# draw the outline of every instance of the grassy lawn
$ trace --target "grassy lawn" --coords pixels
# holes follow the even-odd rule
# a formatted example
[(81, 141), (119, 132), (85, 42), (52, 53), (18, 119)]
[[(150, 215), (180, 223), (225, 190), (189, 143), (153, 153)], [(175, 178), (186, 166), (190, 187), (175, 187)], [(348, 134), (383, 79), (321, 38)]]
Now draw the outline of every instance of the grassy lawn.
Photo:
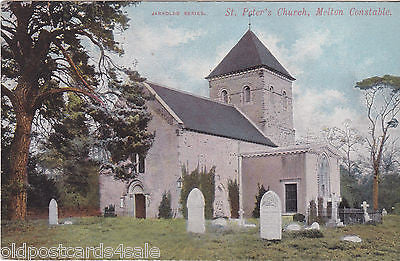
[[(370, 259), (375, 260), (399, 260), (400, 254), (400, 215), (391, 215), (384, 218), (383, 224), (375, 225), (357, 225), (334, 229), (322, 228), (324, 238), (312, 238), (296, 237), (287, 233), (283, 233), (282, 241), (272, 242), (260, 239), (258, 224), (256, 228), (243, 228), (233, 225), (223, 230), (207, 225), (207, 233), (202, 235), (187, 234), (186, 229), (186, 221), (182, 219), (166, 220), (158, 220), (154, 219), (140, 220), (127, 217), (109, 218), (92, 217), (74, 219), (74, 225), (62, 225), (54, 227), (48, 227), (47, 220), (37, 220), (20, 223), (2, 223), (2, 247), (9, 246), (14, 242), (18, 246), (25, 242), (27, 246), (48, 247), (61, 245), (76, 247), (95, 247), (102, 243), (106, 246), (116, 248), (120, 244), (132, 247), (144, 247), (144, 243), (160, 248), (160, 259), (222, 259), (226, 260), (239, 259), (256, 259), (260, 260), (271, 259), (333, 259), (338, 260), (358, 258), (362, 260)], [(341, 236), (353, 234), (359, 235), (364, 240), (360, 243), (343, 242), (339, 240)], [(256, 219), (247, 222), (258, 223)], [(118, 254), (113, 257), (119, 259)], [(289, 221), (284, 219), (283, 224)]]

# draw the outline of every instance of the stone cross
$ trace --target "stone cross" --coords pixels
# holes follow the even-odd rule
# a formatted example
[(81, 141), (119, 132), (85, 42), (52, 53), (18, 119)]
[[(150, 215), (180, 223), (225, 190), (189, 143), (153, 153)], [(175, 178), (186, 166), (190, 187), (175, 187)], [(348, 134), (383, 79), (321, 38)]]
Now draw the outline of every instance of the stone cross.
[(204, 197), (202, 193), (198, 188), (194, 188), (189, 194), (188, 196), (187, 203), (188, 217), (187, 226), (187, 230), (188, 232), (199, 233), (204, 233), (205, 231), (205, 221), (204, 210), (205, 202)]
[(260, 237), (264, 239), (271, 240), (281, 240), (282, 236), (282, 227), (281, 206), (281, 202), (279, 197), (276, 193), (272, 191), (267, 191), (263, 196), (260, 203)]
[(366, 201), (362, 201), (364, 202), (361, 205), (362, 209), (363, 207), (364, 214), (364, 218), (365, 222), (369, 222), (371, 220), (367, 211), (367, 209), (369, 206)]
[(51, 199), (50, 203), (49, 204), (49, 225), (58, 225), (58, 205), (55, 199)]
[(364, 202), (361, 204), (362, 209), (363, 207), (364, 213), (367, 212), (367, 208), (369, 207), (369, 203), (368, 205), (366, 201), (362, 201)]

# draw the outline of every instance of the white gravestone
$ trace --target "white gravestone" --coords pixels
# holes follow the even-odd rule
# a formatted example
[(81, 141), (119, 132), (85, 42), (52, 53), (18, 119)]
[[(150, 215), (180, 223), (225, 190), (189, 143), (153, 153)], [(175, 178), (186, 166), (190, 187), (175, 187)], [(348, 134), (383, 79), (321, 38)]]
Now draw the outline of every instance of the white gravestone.
[(320, 226), (319, 223), (315, 222), (313, 222), (310, 227), (312, 229), (316, 230), (320, 230)]
[(366, 201), (362, 201), (364, 202), (361, 205), (362, 209), (363, 207), (364, 214), (364, 218), (365, 222), (369, 222), (371, 220), (367, 211), (367, 209), (369, 206)]
[(264, 239), (271, 240), (281, 240), (282, 236), (282, 229), (281, 206), (281, 202), (278, 195), (272, 191), (267, 191), (263, 196), (260, 203), (260, 237)]
[(194, 188), (189, 194), (188, 196), (187, 203), (188, 217), (187, 230), (188, 232), (199, 233), (204, 233), (205, 231), (205, 223), (204, 210), (205, 202), (204, 197), (202, 193), (198, 188)]
[(58, 205), (55, 199), (51, 199), (50, 203), (49, 204), (49, 225), (58, 225)]
[(382, 212), (382, 216), (386, 216), (388, 214), (385, 208), (383, 208)]

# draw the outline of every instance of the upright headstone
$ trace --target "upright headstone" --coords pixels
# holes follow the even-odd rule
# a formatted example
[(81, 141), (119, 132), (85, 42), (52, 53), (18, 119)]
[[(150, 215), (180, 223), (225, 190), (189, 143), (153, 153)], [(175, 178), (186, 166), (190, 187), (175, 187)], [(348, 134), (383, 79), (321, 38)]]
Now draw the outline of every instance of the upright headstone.
[(331, 206), (332, 206), (331, 211), (332, 211), (331, 214), (332, 214), (330, 220), (325, 224), (329, 227), (334, 227), (342, 224), (339, 217), (338, 216), (338, 209), (341, 199), (339, 196), (334, 193), (333, 192)]
[(198, 188), (194, 188), (189, 194), (188, 196), (187, 203), (188, 217), (187, 230), (188, 232), (199, 233), (204, 233), (205, 231), (205, 221), (204, 210), (205, 202), (204, 197), (202, 193)]
[(55, 199), (51, 199), (50, 203), (49, 204), (49, 225), (58, 225), (58, 205)]
[(366, 201), (362, 201), (364, 202), (361, 205), (362, 209), (363, 207), (364, 215), (364, 220), (365, 222), (369, 222), (371, 220), (367, 211), (367, 209), (369, 206)]
[(334, 194), (333, 193), (332, 200), (332, 220), (336, 223), (340, 222), (340, 219), (338, 217), (338, 209), (341, 199), (338, 195)]
[(260, 237), (264, 239), (271, 240), (281, 240), (282, 236), (282, 227), (281, 206), (281, 202), (279, 197), (276, 193), (272, 191), (267, 191), (263, 196), (260, 203)]
[(382, 216), (386, 216), (388, 214), (385, 208), (383, 208), (382, 212)]

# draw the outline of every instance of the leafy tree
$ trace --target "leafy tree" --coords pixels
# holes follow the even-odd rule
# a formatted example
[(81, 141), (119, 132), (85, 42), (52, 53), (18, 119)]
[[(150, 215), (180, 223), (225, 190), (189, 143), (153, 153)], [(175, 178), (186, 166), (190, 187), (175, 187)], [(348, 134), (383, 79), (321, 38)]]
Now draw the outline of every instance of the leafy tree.
[(171, 196), (170, 192), (164, 192), (162, 196), (162, 199), (160, 203), (159, 210), (158, 218), (163, 218), (168, 219), (172, 218), (171, 200)]
[(86, 116), (86, 105), (83, 99), (73, 93), (68, 93), (68, 100), (61, 111), (63, 116), (62, 120), (55, 124), (57, 131), (52, 133), (45, 139), (39, 143), (40, 147), (43, 152), (39, 153), (40, 161), (38, 162), (41, 168), (52, 172), (57, 181), (60, 194), (59, 200), (60, 206), (84, 208), (91, 207), (96, 207), (98, 204), (98, 174), (100, 167), (100, 162), (90, 157), (91, 151), (97, 144), (97, 139), (90, 135), (89, 120)]
[(264, 194), (268, 191), (269, 191), (269, 186), (266, 190), (263, 185), (257, 184), (258, 190), (258, 194), (256, 196), (256, 200), (255, 207), (252, 213), (252, 216), (255, 218), (259, 218), (260, 216), (260, 208), (261, 200)]
[(37, 157), (30, 157), (28, 163), (28, 181), (29, 185), (27, 191), (27, 204), (28, 208), (44, 208), (48, 207), (50, 201), (53, 197), (58, 200), (59, 196), (59, 191), (55, 179), (47, 175), (42, 171), (37, 168), (38, 162)]
[(386, 75), (382, 77), (374, 77), (365, 79), (357, 83), (355, 87), (358, 88), (364, 92), (365, 102), (369, 124), (370, 134), (367, 139), (373, 168), (373, 206), (374, 210), (378, 210), (378, 195), (379, 197), (378, 186), (382, 161), (382, 157), (385, 146), (390, 136), (390, 128), (394, 128), (398, 126), (398, 121), (396, 118), (400, 110), (400, 77), (396, 76)]
[(388, 174), (383, 176), (381, 181), (380, 184), (379, 197), (379, 201), (381, 206), (380, 209), (384, 208), (388, 211), (391, 211), (392, 207), (397, 203), (400, 203), (400, 189), (399, 191), (400, 183), (400, 173), (395, 173), (397, 174)]
[(10, 170), (10, 150), (13, 137), (13, 130), (15, 127), (15, 119), (14, 114), (9, 112), (11, 108), (5, 97), (1, 96), (1, 107), (2, 109), (1, 114), (2, 118), (1, 125), (1, 217), (4, 219), (8, 218), (9, 210), (9, 203), (12, 193), (12, 189), (9, 175), (7, 175)]
[(359, 178), (354, 172), (350, 173), (348, 171), (346, 167), (342, 166), (341, 165), (340, 172), (340, 189), (343, 200), (343, 202), (345, 198), (349, 206), (351, 206), (355, 208), (359, 208), (360, 205), (364, 199), (362, 199), (361, 187), (359, 183)]
[[(60, 111), (65, 101), (63, 93), (72, 92), (91, 98), (88, 114), (96, 122), (102, 122), (97, 131), (103, 141), (111, 137), (119, 137), (111, 142), (105, 142), (104, 148), (110, 151), (114, 163), (127, 160), (132, 153), (146, 153), (151, 144), (152, 136), (146, 133), (146, 128), (149, 117), (145, 112), (144, 101), (137, 82), (144, 80), (135, 72), (116, 65), (111, 56), (123, 55), (123, 51), (114, 38), (114, 31), (125, 31), (128, 27), (128, 19), (122, 8), (132, 3), (124, 2), (48, 2), (32, 1), (30, 2), (12, 2), (2, 3), (1, 35), (2, 41), (1, 51), (2, 65), (2, 98), (7, 97), (8, 111), (15, 119), (15, 126), (9, 156), (7, 178), (10, 188), (9, 206), (11, 219), (24, 219), (26, 215), (27, 166), (32, 130), (41, 127), (49, 129), (62, 117)], [(125, 93), (131, 94), (123, 102), (126, 106), (112, 106), (113, 102)], [(118, 108), (113, 115), (106, 108)], [(125, 174), (119, 178), (129, 178)], [(123, 81), (129, 77), (130, 82)]]

